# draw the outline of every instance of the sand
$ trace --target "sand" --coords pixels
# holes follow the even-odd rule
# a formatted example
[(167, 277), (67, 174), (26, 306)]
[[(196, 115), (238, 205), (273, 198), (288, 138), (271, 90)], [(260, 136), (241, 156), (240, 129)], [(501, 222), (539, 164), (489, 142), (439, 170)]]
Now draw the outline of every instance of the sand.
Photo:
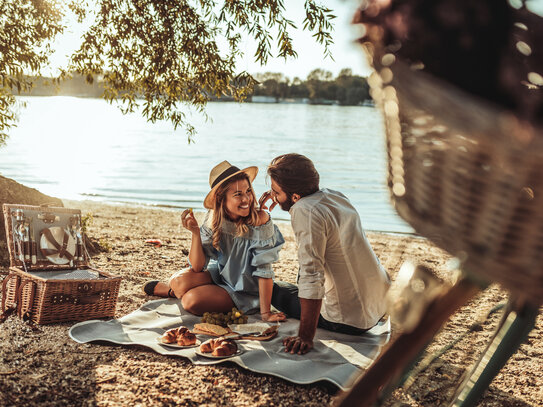
[[(0, 406), (47, 405), (152, 406), (156, 405), (299, 406), (319, 406), (332, 404), (338, 397), (337, 388), (329, 384), (296, 385), (274, 377), (248, 372), (233, 364), (227, 363), (211, 367), (195, 366), (185, 359), (161, 356), (143, 347), (124, 347), (105, 344), (77, 344), (67, 336), (70, 323), (41, 326), (30, 325), (12, 316), (2, 324), (0, 331)], [(188, 232), (180, 228), (179, 211), (122, 205), (109, 205), (87, 201), (64, 201), (66, 207), (81, 209), (83, 214), (92, 213), (93, 221), (88, 230), (88, 236), (110, 250), (93, 256), (92, 263), (97, 267), (123, 277), (115, 316), (120, 317), (136, 309), (151, 298), (142, 293), (142, 284), (151, 279), (165, 279), (173, 272), (186, 266), (190, 237)], [(408, 389), (395, 391), (383, 404), (389, 406), (427, 406), (446, 405), (460, 379), (486, 345), (501, 317), (501, 310), (483, 321), (482, 330), (470, 332), (469, 327), (495, 306), (507, 300), (507, 293), (496, 285), (492, 285), (455, 313), (429, 345), (427, 351), (431, 354), (445, 347), (461, 336), (466, 336), (441, 356), (423, 372), (415, 376), (414, 381)], [(539, 406), (543, 404), (543, 371), (541, 367), (543, 348), (543, 322), (540, 314), (535, 327), (525, 342), (496, 377), (480, 401), (480, 406)], [(421, 237), (368, 232), (368, 237), (382, 263), (394, 280), (401, 265), (407, 261), (428, 266), (445, 282), (451, 282), (450, 256)], [(295, 283), (297, 267), (296, 247), (289, 223), (280, 222), (279, 227), (287, 240), (280, 259), (274, 267), (277, 278)], [(160, 239), (164, 245), (157, 247), (145, 243), (145, 239)]]

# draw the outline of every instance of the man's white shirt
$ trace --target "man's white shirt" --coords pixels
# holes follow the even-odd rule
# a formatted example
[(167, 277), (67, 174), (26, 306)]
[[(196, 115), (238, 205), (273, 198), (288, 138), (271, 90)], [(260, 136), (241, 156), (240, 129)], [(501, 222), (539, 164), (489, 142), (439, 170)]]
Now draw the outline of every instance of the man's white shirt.
[(322, 299), (321, 315), (328, 321), (344, 324), (364, 329), (374, 326), (386, 312), (385, 296), (390, 284), (389, 277), (370, 246), (362, 227), (359, 215), (348, 199), (339, 192), (327, 189), (322, 189), (313, 194), (302, 198), (290, 208), (291, 222), (298, 246), (298, 257), (300, 266), (298, 278), (299, 297), (306, 299)]

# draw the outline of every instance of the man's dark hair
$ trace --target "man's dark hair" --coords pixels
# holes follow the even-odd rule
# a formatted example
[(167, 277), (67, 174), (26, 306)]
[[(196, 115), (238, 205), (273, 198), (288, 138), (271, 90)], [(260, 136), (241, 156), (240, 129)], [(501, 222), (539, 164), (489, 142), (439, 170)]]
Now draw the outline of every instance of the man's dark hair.
[(268, 175), (279, 185), (284, 192), (291, 196), (296, 193), (302, 197), (315, 193), (319, 190), (319, 175), (312, 161), (308, 158), (302, 155), (294, 153), (290, 153), (279, 156), (272, 160), (267, 170)]

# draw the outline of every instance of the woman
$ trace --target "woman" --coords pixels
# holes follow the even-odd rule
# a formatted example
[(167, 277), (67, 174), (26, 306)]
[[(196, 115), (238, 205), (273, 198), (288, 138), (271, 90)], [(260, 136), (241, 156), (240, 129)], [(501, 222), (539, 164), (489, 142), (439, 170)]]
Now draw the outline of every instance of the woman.
[(190, 268), (179, 271), (172, 276), (167, 284), (162, 282), (152, 281), (146, 284), (144, 289), (147, 294), (180, 298), (185, 310), (198, 315), (208, 312), (228, 312), (234, 306), (244, 312), (252, 312), (259, 308), (263, 321), (283, 321), (287, 317), (282, 313), (271, 312), (271, 301), (274, 275), (271, 263), (278, 261), (278, 254), (284, 242), (283, 236), (273, 223), (268, 213), (256, 208), (256, 198), (251, 185), (258, 172), (258, 167), (251, 167), (241, 170), (225, 161), (212, 168), (209, 179), (211, 189), (204, 201), (204, 207), (210, 210), (200, 228), (191, 210), (185, 210), (181, 216), (183, 226), (193, 234), (189, 256)]

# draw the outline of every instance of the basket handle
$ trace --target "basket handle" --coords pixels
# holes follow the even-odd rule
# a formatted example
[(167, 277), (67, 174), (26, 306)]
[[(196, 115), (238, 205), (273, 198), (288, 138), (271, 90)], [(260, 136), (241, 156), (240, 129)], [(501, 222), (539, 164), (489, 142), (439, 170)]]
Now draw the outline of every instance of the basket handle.
[[(0, 323), (4, 322), (8, 318), (11, 313), (16, 310), (17, 306), (17, 294), (19, 286), (20, 280), (19, 276), (15, 274), (10, 274), (4, 278), (2, 285), (2, 299), (1, 306)], [(7, 284), (11, 278), (16, 278), (15, 289), (15, 303), (8, 309), (5, 308), (7, 297)]]
[[(17, 294), (17, 308), (19, 316), (25, 321), (30, 319), (32, 315), (32, 306), (34, 301), (36, 284), (33, 280), (27, 279), (22, 282), (22, 283), (18, 289)], [(29, 283), (33, 284), (32, 285), (29, 301), (28, 300), (29, 305), (27, 309), (25, 310), (22, 309), (23, 306), (21, 296), (22, 298), (23, 288)]]

